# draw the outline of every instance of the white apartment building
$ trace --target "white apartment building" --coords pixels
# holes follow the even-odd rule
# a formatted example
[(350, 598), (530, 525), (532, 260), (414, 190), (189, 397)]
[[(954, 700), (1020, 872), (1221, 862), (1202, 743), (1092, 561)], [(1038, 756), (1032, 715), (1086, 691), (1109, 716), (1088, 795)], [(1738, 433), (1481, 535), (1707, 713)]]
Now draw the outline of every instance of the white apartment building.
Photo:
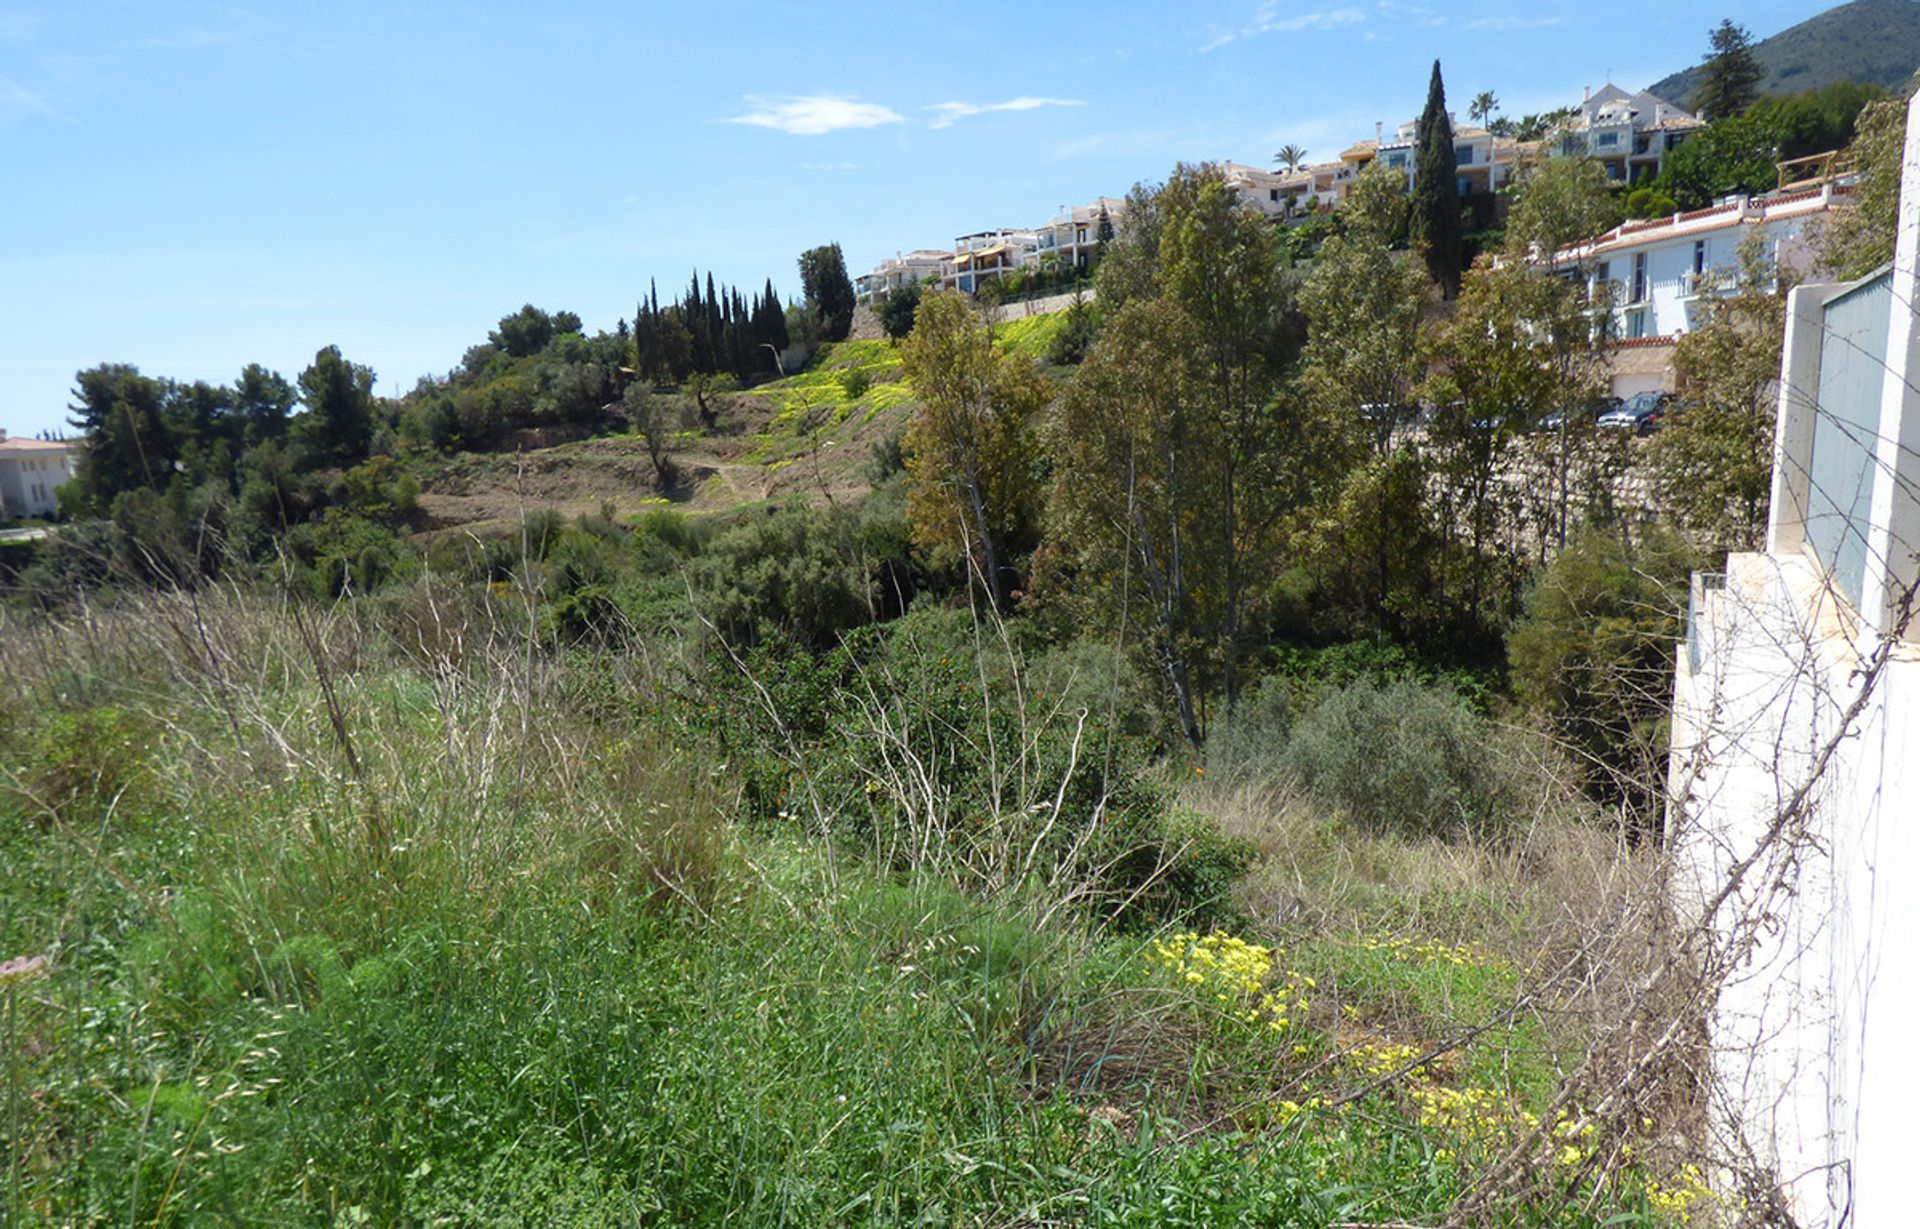
[(1708, 1039), (1715, 1137), (1734, 1140), (1775, 1177), (1798, 1225), (1882, 1229), (1915, 1223), (1915, 1106), (1920, 1103), (1920, 1053), (1909, 1033), (1920, 1007), (1920, 625), (1906, 621), (1920, 567), (1920, 298), (1920, 98), (1911, 105), (1895, 262), (1881, 273), (1847, 285), (1801, 285), (1788, 298), (1766, 550), (1729, 556), (1724, 574), (1695, 576), (1685, 643), (1677, 654), (1668, 825), (1677, 866), (1673, 897), (1681, 935), (1700, 922), (1728, 976), (1713, 998)]
[(1339, 199), (1341, 186), (1351, 171), (1341, 162), (1310, 164), (1291, 169), (1259, 167), (1227, 161), (1220, 164), (1227, 186), (1235, 192), (1240, 202), (1269, 216), (1284, 219), (1305, 217), (1330, 207)]
[[(1699, 323), (1709, 298), (1738, 268), (1739, 249), (1751, 236), (1758, 236), (1770, 266), (1782, 272), (1804, 273), (1811, 260), (1808, 223), (1828, 213), (1853, 189), (1843, 182), (1830, 182), (1800, 190), (1755, 197), (1735, 197), (1708, 208), (1657, 219), (1626, 222), (1590, 243), (1556, 253), (1553, 264), (1585, 278), (1596, 298), (1603, 287), (1610, 290), (1615, 338), (1642, 345), (1669, 343)], [(1622, 396), (1664, 386), (1658, 370), (1616, 378), (1613, 394)]]
[(1662, 169), (1666, 154), (1682, 144), (1706, 124), (1684, 109), (1644, 91), (1632, 94), (1610, 83), (1597, 92), (1588, 91), (1570, 121), (1548, 139), (1552, 152), (1565, 156), (1587, 153), (1601, 163), (1611, 180), (1629, 182), (1652, 177)]
[(1087, 205), (1065, 207), (1051, 220), (1036, 230), (1035, 259), (1043, 264), (1054, 264), (1085, 272), (1090, 266), (1099, 243), (1102, 217), (1117, 231), (1126, 201), (1102, 196)]
[[(1521, 146), (1509, 138), (1497, 137), (1485, 128), (1454, 124), (1456, 187), (1461, 195), (1495, 192), (1509, 182), (1520, 159)], [(1342, 172), (1338, 180), (1338, 195), (1341, 200), (1364, 169), (1376, 161), (1403, 174), (1409, 191), (1415, 182), (1418, 147), (1418, 119), (1404, 122), (1389, 136), (1377, 124), (1375, 139), (1358, 142), (1341, 153)]]
[(47, 516), (57, 511), (56, 489), (73, 476), (77, 459), (75, 447), (68, 442), (11, 438), (0, 429), (0, 514), (9, 517)]
[(939, 281), (952, 269), (953, 253), (944, 250), (922, 249), (896, 255), (883, 261), (872, 270), (855, 279), (856, 296), (859, 301), (870, 305), (878, 303), (892, 293), (924, 281)]
[(961, 236), (955, 240), (951, 266), (943, 276), (943, 288), (956, 289), (969, 294), (975, 293), (989, 282), (998, 280), (1035, 259), (1040, 242), (1035, 230), (1002, 227)]

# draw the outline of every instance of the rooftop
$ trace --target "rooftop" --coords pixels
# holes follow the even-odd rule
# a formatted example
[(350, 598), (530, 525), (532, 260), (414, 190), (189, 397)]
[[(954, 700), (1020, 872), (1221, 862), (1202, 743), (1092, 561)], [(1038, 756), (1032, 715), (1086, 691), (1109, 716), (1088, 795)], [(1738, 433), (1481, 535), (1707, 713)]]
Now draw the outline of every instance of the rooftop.
[(26, 438), (9, 438), (4, 430), (0, 430), (0, 454), (10, 454), (17, 455), (30, 453), (63, 452), (73, 449), (76, 445), (74, 441), (55, 441)]
[(1602, 235), (1591, 244), (1560, 251), (1554, 259), (1558, 263), (1675, 239), (1692, 237), (1742, 225), (1757, 225), (1829, 211), (1837, 199), (1855, 191), (1851, 185), (1844, 183), (1830, 183), (1804, 189), (1722, 201), (1708, 208), (1679, 213), (1658, 219), (1628, 221)]

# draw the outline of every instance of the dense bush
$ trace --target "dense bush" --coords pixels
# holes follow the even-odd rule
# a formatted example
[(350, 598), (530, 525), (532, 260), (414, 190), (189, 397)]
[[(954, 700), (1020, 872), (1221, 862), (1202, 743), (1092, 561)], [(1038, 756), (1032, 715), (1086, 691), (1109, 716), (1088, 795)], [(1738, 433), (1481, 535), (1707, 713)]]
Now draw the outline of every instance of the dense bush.
[(1286, 748), (1293, 723), (1298, 715), (1299, 699), (1295, 685), (1282, 676), (1271, 676), (1240, 697), (1239, 702), (1214, 725), (1205, 744), (1205, 760), (1207, 772), (1231, 780), (1254, 781), (1273, 777), (1284, 771)]
[(897, 873), (932, 874), (970, 892), (992, 894), (1033, 879), (1078, 894), (1101, 915), (1129, 925), (1174, 918), (1208, 920), (1232, 915), (1228, 887), (1251, 864), (1252, 848), (1223, 835), (1206, 818), (1174, 809), (1171, 789), (1150, 764), (1151, 743), (1117, 726), (1137, 714), (1073, 701), (1092, 698), (1062, 661), (1031, 672), (1020, 649), (981, 629), (979, 643), (966, 611), (918, 611), (896, 624), (861, 628), (833, 650), (809, 655), (788, 646), (762, 645), (744, 657), (744, 672), (716, 662), (701, 723), (717, 742), (749, 812), (765, 822), (830, 833)]
[(1100, 322), (1096, 309), (1083, 302), (1077, 302), (1065, 310), (1063, 322), (1048, 342), (1047, 359), (1058, 366), (1075, 365), (1083, 361), (1098, 335)]
[(1485, 835), (1496, 831), (1507, 817), (1507, 797), (1485, 722), (1449, 689), (1410, 682), (1379, 684), (1364, 680), (1329, 692), (1295, 724), (1283, 761), (1313, 798), (1368, 829), (1417, 836)]
[(1591, 794), (1605, 803), (1623, 805), (1643, 824), (1656, 824), (1662, 798), (1675, 644), (1681, 635), (1689, 571), (1696, 561), (1691, 551), (1672, 533), (1649, 526), (1633, 543), (1617, 532), (1594, 528), (1575, 538), (1538, 579), (1528, 597), (1525, 614), (1509, 641), (1513, 684), (1521, 701), (1545, 719), (1551, 732), (1572, 749), (1578, 775)]
[(770, 513), (717, 533), (690, 570), (705, 616), (731, 644), (757, 644), (780, 638), (820, 649), (832, 644), (836, 636), (873, 617), (874, 588), (854, 549), (849, 513), (801, 508)]

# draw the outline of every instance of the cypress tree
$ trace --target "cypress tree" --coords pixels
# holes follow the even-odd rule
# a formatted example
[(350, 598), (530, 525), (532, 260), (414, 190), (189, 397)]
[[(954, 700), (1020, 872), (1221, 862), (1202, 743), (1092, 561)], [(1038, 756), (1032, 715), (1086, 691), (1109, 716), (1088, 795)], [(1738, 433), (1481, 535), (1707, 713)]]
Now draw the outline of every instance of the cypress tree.
[(1431, 279), (1440, 287), (1445, 298), (1452, 299), (1458, 295), (1464, 261), (1461, 220), (1461, 203), (1456, 180), (1457, 170), (1451, 121), (1447, 112), (1440, 62), (1434, 61), (1427, 101), (1417, 127), (1416, 176), (1412, 194), (1411, 227), (1414, 244), (1423, 248)]
[(766, 282), (764, 292), (769, 321), (767, 341), (778, 350), (783, 351), (791, 344), (782, 303), (775, 291), (769, 278)]
[(696, 269), (689, 289), (682, 303), (682, 317), (691, 339), (691, 371), (698, 373), (711, 373), (714, 369), (714, 337), (709, 325), (709, 318), (701, 299), (699, 276)]

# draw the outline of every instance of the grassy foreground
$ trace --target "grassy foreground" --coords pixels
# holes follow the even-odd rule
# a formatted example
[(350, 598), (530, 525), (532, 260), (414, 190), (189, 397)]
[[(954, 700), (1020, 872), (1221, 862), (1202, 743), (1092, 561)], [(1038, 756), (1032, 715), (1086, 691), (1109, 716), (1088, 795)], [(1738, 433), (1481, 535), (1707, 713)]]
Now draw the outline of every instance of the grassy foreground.
[[(1563, 831), (1513, 851), (1449, 850), (1348, 832), (1263, 787), (1187, 780), (1178, 794), (1258, 854), (1233, 900), (1203, 902), (1210, 922), (1115, 926), (1042, 877), (977, 892), (929, 860), (879, 858), (817, 815), (746, 818), (733, 765), (698, 734), (712, 704), (686, 647), (559, 652), (514, 638), (511, 607), (481, 616), (442, 595), (319, 611), (219, 592), (159, 599), (13, 628), (0, 649), (0, 961), (0, 1040), (6, 1224), (528, 1224), (1316, 1225), (1438, 1221), (1488, 1158), (1536, 1123), (1579, 1030), (1508, 1009), (1534, 961), (1552, 958), (1570, 884), (1627, 873), (1608, 844)], [(1592, 1187), (1582, 1137), (1566, 1132), (1562, 1179), (1499, 1206), (1501, 1223), (1612, 1226), (1687, 1220), (1699, 1183), (1635, 1168)], [(1486, 1030), (1463, 1047), (1438, 1044), (1470, 1025)]]

